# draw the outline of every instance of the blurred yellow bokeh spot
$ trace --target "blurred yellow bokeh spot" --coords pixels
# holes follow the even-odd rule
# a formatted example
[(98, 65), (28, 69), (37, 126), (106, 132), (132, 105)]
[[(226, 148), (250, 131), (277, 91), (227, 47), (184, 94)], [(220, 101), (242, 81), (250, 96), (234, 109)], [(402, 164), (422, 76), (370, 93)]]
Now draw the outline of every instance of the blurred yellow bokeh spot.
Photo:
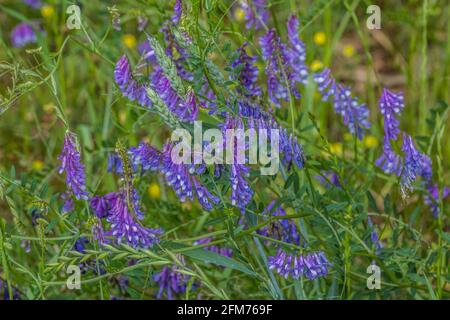
[(245, 11), (240, 7), (239, 7), (235, 9), (234, 14), (234, 18), (235, 16), (236, 21), (241, 22), (243, 22), (245, 18)]
[(150, 184), (148, 188), (148, 192), (149, 196), (153, 199), (159, 199), (161, 195), (161, 192), (159, 184), (153, 182), (153, 183)]
[(125, 46), (130, 49), (132, 49), (136, 47), (137, 43), (136, 37), (134, 35), (130, 34), (126, 34), (122, 37), (122, 41)]
[(45, 18), (49, 18), (53, 16), (55, 12), (55, 10), (53, 6), (49, 5), (45, 5), (41, 7), (41, 15)]
[(320, 45), (324, 45), (326, 41), (326, 34), (323, 32), (318, 32), (314, 34), (314, 38), (313, 39), (315, 44)]
[(330, 145), (330, 149), (331, 153), (335, 154), (337, 156), (342, 156), (343, 152), (343, 147), (342, 143), (338, 142), (336, 142), (331, 144)]
[(40, 160), (34, 160), (32, 163), (32, 169), (36, 171), (41, 171), (43, 169), (44, 165), (44, 163)]
[(349, 44), (350, 45), (345, 45), (342, 52), (345, 57), (350, 58), (354, 55), (355, 51), (355, 50), (354, 46)]
[(312, 71), (314, 72), (319, 70), (323, 68), (324, 67), (323, 63), (319, 60), (315, 60), (311, 63), (311, 67), (310, 65)]
[(378, 140), (375, 136), (369, 135), (364, 137), (363, 142), (365, 146), (365, 147), (370, 148), (376, 148), (378, 145)]

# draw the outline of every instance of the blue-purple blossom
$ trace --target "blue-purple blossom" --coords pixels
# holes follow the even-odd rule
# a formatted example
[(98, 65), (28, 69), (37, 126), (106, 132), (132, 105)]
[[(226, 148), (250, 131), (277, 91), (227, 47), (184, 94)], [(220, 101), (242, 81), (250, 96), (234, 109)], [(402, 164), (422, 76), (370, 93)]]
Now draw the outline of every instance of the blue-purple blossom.
[(34, 9), (38, 9), (42, 7), (42, 1), (40, 0), (22, 0), (24, 4), (28, 5), (29, 6)]
[(76, 138), (74, 133), (66, 132), (64, 140), (64, 145), (61, 153), (57, 160), (61, 160), (61, 165), (59, 169), (59, 174), (65, 172), (66, 176), (66, 185), (70, 192), (78, 199), (88, 200), (88, 193), (86, 190), (86, 181), (84, 169), (84, 166), (81, 161), (81, 157), (79, 152), (76, 146)]
[(269, 29), (265, 35), (260, 38), (260, 44), (264, 61), (266, 61), (266, 67), (265, 69), (267, 77), (267, 84), (269, 96), (272, 102), (278, 107), (281, 105), (281, 101), (289, 101), (290, 97), (290, 93), (299, 99), (300, 95), (296, 87), (296, 77), (290, 68), (290, 58), (285, 44), (282, 43), (280, 38), (274, 29)]
[(288, 20), (287, 27), (289, 41), (291, 46), (287, 48), (287, 55), (289, 59), (289, 63), (293, 71), (294, 79), (298, 82), (305, 84), (307, 83), (308, 73), (307, 67), (305, 62), (306, 60), (306, 51), (304, 43), (300, 40), (299, 35), (299, 22), (297, 16), (291, 15)]
[(285, 277), (287, 279), (290, 275), (293, 279), (297, 279), (305, 275), (309, 280), (311, 280), (328, 275), (329, 269), (332, 265), (328, 260), (323, 251), (312, 252), (305, 255), (301, 254), (297, 255), (291, 255), (280, 249), (275, 256), (270, 256), (268, 259), (269, 268), (274, 270), (281, 276)]
[[(211, 246), (204, 247), (205, 250), (208, 250), (219, 254), (226, 257), (231, 257), (232, 255), (232, 249), (228, 248), (221, 248), (215, 245), (211, 245)], [(205, 237), (194, 242), (194, 245), (200, 245), (209, 244), (212, 240), (212, 238), (210, 237)]]
[(285, 128), (280, 128), (279, 135), (280, 143), (279, 143), (281, 159), (284, 166), (289, 170), (294, 162), (299, 169), (303, 168), (305, 161), (305, 157), (302, 145), (298, 141), (297, 136), (296, 138), (293, 134), (289, 134)]
[(321, 172), (321, 174), (316, 176), (316, 179), (323, 185), (327, 188), (329, 188), (333, 186), (340, 188), (341, 184), (339, 180), (339, 176), (334, 171), (330, 170), (326, 171)]
[(138, 147), (130, 148), (131, 159), (134, 165), (140, 165), (144, 171), (157, 171), (162, 173), (167, 183), (175, 192), (181, 202), (194, 199), (194, 194), (196, 195), (199, 202), (205, 210), (212, 211), (214, 204), (219, 204), (219, 199), (210, 192), (200, 181), (195, 175), (201, 175), (205, 169), (205, 165), (196, 166), (183, 163), (174, 163), (171, 154), (174, 146), (170, 143), (165, 144), (162, 150), (160, 151), (145, 142), (141, 142)]
[[(269, 223), (269, 224), (258, 230), (258, 233), (265, 236), (288, 243), (296, 245), (300, 245), (300, 234), (296, 224), (293, 220), (289, 219), (275, 219)], [(274, 217), (285, 216), (286, 212), (281, 205), (275, 207), (276, 202), (274, 199), (265, 209), (262, 214), (267, 221), (272, 216)]]
[(114, 73), (114, 78), (122, 93), (126, 97), (131, 101), (137, 101), (141, 105), (147, 107), (151, 107), (153, 102), (148, 98), (145, 84), (139, 82), (133, 77), (131, 67), (127, 58), (124, 54), (118, 61), (115, 68)]
[(404, 154), (404, 163), (401, 174), (400, 179), (401, 189), (404, 196), (406, 196), (413, 188), (412, 184), (414, 183), (416, 179), (423, 171), (423, 155), (416, 149), (413, 141), (411, 137), (403, 132), (403, 143), (402, 150)]
[(356, 133), (357, 137), (361, 140), (364, 135), (364, 130), (370, 128), (369, 115), (369, 111), (364, 103), (359, 103), (357, 98), (353, 98), (349, 89), (349, 88), (337, 83), (331, 74), (330, 69), (326, 69), (322, 72), (314, 75), (314, 79), (318, 85), (318, 89), (322, 96), (322, 101), (327, 101), (332, 96), (334, 101), (332, 101), (335, 112), (343, 117), (344, 123), (352, 134)]
[(94, 212), (94, 213), (99, 219), (104, 218), (107, 216), (109, 208), (107, 199), (101, 196), (94, 196), (89, 200), (90, 204), (90, 206)]
[(269, 13), (267, 9), (267, 0), (247, 0), (245, 1), (241, 1), (241, 7), (245, 12), (246, 28), (249, 29), (253, 28), (257, 30), (264, 26), (267, 22), (269, 17)]
[[(434, 218), (438, 218), (438, 217), (440, 210), (438, 200), (439, 202), (439, 195), (440, 191), (438, 185), (436, 184), (430, 184), (427, 186), (427, 190), (429, 194), (426, 195), (424, 199), (425, 202), (430, 208)], [(450, 196), (450, 188), (446, 187), (444, 187), (442, 191), (442, 198), (443, 200)]]
[(156, 297), (158, 299), (162, 299), (165, 292), (166, 299), (172, 300), (178, 295), (182, 294), (186, 292), (187, 283), (189, 280), (190, 276), (178, 272), (177, 268), (175, 265), (171, 267), (167, 266), (163, 267), (162, 271), (153, 276), (154, 281), (158, 283), (159, 287), (158, 293)]
[(372, 243), (375, 247), (375, 254), (378, 255), (379, 255), (383, 246), (380, 240), (377, 232), (370, 217), (368, 217), (368, 225), (371, 230), (370, 237)]
[(384, 88), (379, 103), (379, 107), (380, 111), (383, 116), (384, 120), (384, 130), (385, 142), (391, 140), (397, 140), (397, 137), (400, 132), (399, 126), (400, 122), (396, 117), (396, 116), (400, 115), (404, 108), (404, 99), (402, 93), (396, 93)]
[(238, 57), (232, 64), (232, 69), (239, 69), (237, 73), (237, 79), (245, 89), (244, 93), (239, 87), (238, 90), (239, 92), (247, 96), (258, 96), (261, 94), (261, 90), (258, 84), (258, 74), (259, 70), (254, 64), (257, 58), (249, 56), (246, 52), (246, 47), (249, 43), (244, 43), (238, 50)]
[(19, 48), (23, 47), (28, 44), (37, 42), (37, 37), (35, 32), (32, 26), (26, 22), (22, 22), (17, 25), (11, 32), (11, 41), (14, 47)]
[(0, 292), (3, 288), (3, 300), (20, 300), (21, 298), (21, 296), (19, 292), (15, 287), (11, 286), (12, 288), (12, 297), (10, 296), (7, 282), (0, 278)]
[(178, 24), (181, 18), (182, 14), (182, 0), (176, 0), (174, 7), (174, 13), (172, 16), (172, 21), (175, 25)]
[(107, 236), (112, 236), (118, 244), (124, 242), (134, 247), (150, 247), (159, 242), (158, 236), (162, 233), (162, 229), (150, 229), (141, 225), (137, 220), (143, 218), (139, 207), (134, 198), (132, 199), (127, 199), (127, 195), (125, 191), (122, 190), (109, 194), (105, 196), (109, 203), (109, 212), (107, 216), (107, 221), (111, 223), (109, 231), (104, 234)]
[(401, 157), (393, 150), (391, 146), (391, 142), (386, 140), (386, 137), (384, 137), (383, 152), (381, 156), (376, 160), (375, 164), (383, 170), (387, 174), (396, 174), (398, 177), (401, 174), (403, 166), (403, 161)]

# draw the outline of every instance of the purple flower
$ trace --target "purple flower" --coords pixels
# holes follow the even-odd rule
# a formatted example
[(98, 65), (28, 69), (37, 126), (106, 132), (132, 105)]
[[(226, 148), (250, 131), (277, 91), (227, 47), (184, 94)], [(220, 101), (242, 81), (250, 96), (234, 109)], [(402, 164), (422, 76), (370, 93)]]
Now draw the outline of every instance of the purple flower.
[(404, 196), (406, 196), (410, 190), (411, 192), (413, 188), (412, 185), (420, 173), (423, 172), (423, 155), (415, 148), (414, 143), (411, 137), (403, 132), (403, 143), (402, 150), (404, 154), (404, 164), (402, 170), (400, 179), (401, 189)]
[(321, 175), (317, 175), (316, 178), (319, 182), (327, 188), (329, 188), (333, 186), (340, 188), (341, 184), (339, 180), (339, 176), (333, 171), (331, 170), (327, 170), (329, 171), (323, 171), (322, 170)]
[(105, 236), (104, 230), (101, 221), (96, 221), (92, 226), (92, 230), (93, 238), (96, 242), (97, 241), (100, 246), (106, 243), (107, 243)]
[(19, 24), (11, 31), (11, 40), (14, 47), (19, 48), (23, 47), (28, 44), (31, 43), (36, 43), (37, 41), (37, 37), (35, 32), (33, 28), (30, 24), (23, 22)]
[[(230, 257), (231, 259), (232, 254), (232, 250), (228, 248), (221, 248), (217, 247), (219, 246), (214, 245), (210, 246), (204, 247), (205, 250), (208, 250), (219, 254), (226, 257)], [(194, 242), (194, 245), (201, 245), (210, 243), (212, 240), (212, 238), (208, 237), (197, 240), (197, 241)]]
[(384, 118), (384, 128), (385, 142), (391, 140), (397, 140), (397, 137), (400, 132), (399, 127), (400, 121), (395, 117), (403, 111), (404, 107), (404, 99), (402, 93), (396, 93), (389, 90), (385, 88), (383, 90), (381, 98), (379, 102), (379, 107), (380, 111)]
[(21, 298), (21, 296), (18, 290), (14, 287), (12, 287), (12, 298), (9, 294), (9, 290), (7, 282), (0, 278), (0, 292), (2, 288), (3, 290), (3, 300), (20, 300)]
[(181, 18), (182, 14), (182, 0), (176, 0), (174, 7), (174, 13), (172, 17), (172, 21), (175, 25), (178, 24)]
[[(438, 218), (438, 217), (440, 210), (438, 203), (439, 199), (439, 192), (440, 192), (439, 188), (437, 184), (428, 184), (427, 188), (429, 195), (426, 195), (424, 199), (425, 202), (430, 208), (434, 218)], [(442, 198), (443, 200), (449, 196), (450, 194), (450, 188), (446, 187), (445, 186), (442, 192)]]
[(289, 101), (290, 97), (289, 93), (291, 93), (298, 98), (300, 97), (295, 85), (297, 77), (294, 75), (293, 71), (290, 67), (290, 62), (291, 60), (286, 47), (281, 41), (281, 40), (274, 29), (269, 29), (265, 35), (260, 38), (260, 44), (262, 51), (263, 58), (266, 62), (266, 66), (265, 70), (267, 75), (269, 97), (274, 104), (278, 107), (280, 106), (282, 100)]
[[(289, 219), (278, 219), (271, 221), (269, 225), (265, 226), (258, 231), (259, 234), (278, 240), (288, 243), (296, 245), (300, 245), (300, 234), (296, 225), (295, 222)], [(262, 213), (266, 220), (270, 218), (270, 216), (278, 217), (279, 216), (285, 216), (286, 212), (281, 205), (275, 208), (274, 207), (277, 201), (273, 200)]]
[(85, 174), (84, 169), (84, 165), (82, 164), (80, 154), (76, 147), (76, 138), (75, 134), (71, 132), (67, 132), (65, 135), (63, 150), (58, 158), (61, 162), (61, 165), (59, 169), (59, 174), (65, 172), (66, 176), (66, 183), (67, 187), (74, 195), (78, 199), (88, 200), (88, 194), (86, 190)]
[(194, 175), (201, 175), (205, 168), (202, 164), (197, 169), (195, 166), (183, 163), (174, 163), (171, 154), (174, 146), (170, 143), (164, 144), (162, 152), (142, 141), (138, 147), (134, 147), (129, 150), (133, 164), (140, 165), (144, 171), (157, 171), (163, 174), (167, 183), (175, 192), (181, 202), (194, 199), (194, 189), (198, 200), (204, 209), (209, 211), (213, 209), (213, 204), (219, 203), (219, 199), (208, 191), (206, 187), (202, 185), (199, 179)]
[(89, 243), (88, 239), (84, 237), (80, 237), (75, 243), (73, 249), (78, 252), (81, 253), (85, 253), (85, 246)]
[(66, 193), (63, 198), (65, 198), (65, 200), (61, 211), (63, 212), (61, 213), (66, 213), (70, 212), (74, 210), (74, 204), (73, 199), (70, 195), (66, 195)]
[(153, 102), (148, 98), (146, 90), (146, 85), (140, 83), (134, 79), (129, 62), (126, 56), (124, 54), (118, 61), (115, 68), (114, 73), (114, 78), (122, 93), (126, 97), (131, 101), (137, 101), (141, 105), (147, 107), (151, 107)]
[(141, 225), (136, 219), (142, 219), (143, 217), (138, 204), (133, 195), (133, 199), (128, 199), (125, 191), (122, 190), (118, 192), (111, 193), (105, 196), (109, 203), (109, 210), (107, 218), (107, 221), (111, 223), (110, 230), (104, 235), (114, 237), (116, 243), (120, 244), (124, 240), (128, 244), (134, 247), (150, 247), (159, 242), (158, 236), (162, 233), (162, 229), (150, 229)]
[(94, 196), (88, 201), (90, 201), (90, 205), (93, 210), (95, 214), (99, 219), (104, 218), (107, 216), (109, 208), (108, 207), (108, 202), (104, 197), (100, 196)]
[(372, 244), (375, 246), (375, 254), (378, 255), (379, 255), (382, 248), (383, 247), (378, 235), (378, 234), (376, 231), (372, 221), (370, 217), (368, 217), (368, 225), (371, 230), (372, 230), (370, 236)]
[(281, 128), (279, 132), (280, 136), (280, 151), (282, 158), (283, 165), (285, 165), (288, 170), (291, 168), (292, 163), (295, 163), (299, 169), (304, 168), (305, 158), (303, 148), (298, 142), (297, 138), (293, 134), (289, 134), (285, 128)]
[(216, 204), (217, 205), (220, 201), (220, 199), (209, 192), (207, 188), (202, 185), (196, 177), (192, 177), (193, 180), (196, 192), (197, 198), (200, 203), (205, 210), (210, 211), (213, 209), (214, 204)]
[(165, 293), (167, 299), (172, 300), (174, 299), (176, 295), (182, 294), (186, 292), (186, 287), (189, 280), (190, 276), (177, 272), (177, 268), (175, 265), (172, 267), (165, 266), (159, 273), (154, 276), (154, 280), (158, 283), (159, 287), (159, 291), (157, 295), (157, 299), (161, 299)]
[(295, 279), (305, 276), (310, 280), (311, 280), (328, 275), (329, 269), (332, 265), (327, 259), (325, 255), (322, 251), (308, 253), (307, 255), (291, 255), (280, 249), (275, 256), (268, 257), (268, 264), (270, 269), (274, 269), (279, 275), (285, 277), (286, 279), (290, 276)]
[(384, 139), (383, 154), (376, 160), (375, 164), (383, 170), (387, 174), (396, 174), (398, 177), (401, 174), (403, 166), (403, 160), (399, 155), (395, 153), (391, 146), (391, 142), (386, 140), (386, 136)]
[(23, 3), (29, 6), (34, 9), (38, 9), (42, 7), (42, 3), (41, 0), (23, 0)]
[(288, 20), (287, 27), (288, 32), (288, 36), (290, 43), (291, 47), (288, 48), (287, 55), (289, 59), (289, 63), (293, 70), (293, 74), (296, 81), (305, 84), (307, 83), (308, 73), (307, 67), (305, 63), (306, 59), (306, 52), (304, 43), (300, 39), (298, 34), (299, 32), (299, 22), (297, 16), (291, 15)]
[(238, 90), (239, 92), (247, 96), (257, 96), (261, 95), (261, 90), (258, 84), (258, 74), (259, 70), (254, 64), (256, 60), (256, 57), (252, 57), (247, 54), (245, 49), (248, 43), (244, 43), (238, 50), (239, 56), (232, 64), (232, 69), (240, 69), (237, 75), (237, 79), (240, 83), (245, 89), (245, 92), (240, 92), (242, 91), (239, 87)]
[(147, 143), (141, 141), (138, 147), (134, 147), (130, 148), (129, 154), (131, 155), (131, 159), (132, 163), (136, 166), (140, 165), (142, 166), (142, 170), (146, 171), (150, 170), (151, 171), (159, 170), (161, 163), (161, 155), (160, 151), (155, 148)]
[(263, 25), (267, 24), (268, 18), (269, 18), (269, 14), (267, 10), (267, 5), (266, 0), (249, 0), (247, 1), (241, 1), (241, 7), (245, 12), (246, 28), (249, 29), (253, 28), (256, 30), (260, 29)]
[(369, 111), (365, 104), (360, 104), (357, 99), (352, 97), (350, 89), (342, 85), (335, 82), (337, 81), (332, 77), (330, 69), (326, 69), (322, 72), (313, 76), (318, 85), (318, 89), (322, 95), (322, 100), (327, 101), (331, 95), (333, 98), (333, 105), (335, 112), (343, 117), (344, 123), (349, 129), (351, 133), (356, 133), (360, 141), (364, 135), (364, 130), (370, 128), (370, 123), (368, 119), (369, 115)]

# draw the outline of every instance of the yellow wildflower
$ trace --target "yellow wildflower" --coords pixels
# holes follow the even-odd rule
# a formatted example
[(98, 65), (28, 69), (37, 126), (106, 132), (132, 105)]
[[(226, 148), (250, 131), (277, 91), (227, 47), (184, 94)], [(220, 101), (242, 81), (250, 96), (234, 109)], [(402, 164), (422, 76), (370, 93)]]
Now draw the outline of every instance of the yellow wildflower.
[(353, 45), (349, 44), (350, 45), (345, 45), (342, 52), (345, 57), (350, 58), (354, 55), (355, 51), (355, 49)]
[(370, 148), (376, 148), (378, 145), (378, 140), (375, 136), (369, 135), (364, 137), (363, 142), (365, 146), (365, 147)]
[(136, 47), (137, 41), (134, 35), (130, 34), (125, 34), (122, 38), (122, 42), (127, 48), (132, 49)]
[(153, 199), (159, 199), (161, 195), (161, 192), (160, 187), (158, 183), (153, 182), (153, 183), (150, 184), (148, 188), (148, 192), (149, 196)]
[(326, 34), (323, 32), (318, 32), (314, 34), (314, 38), (313, 39), (315, 44), (320, 45), (324, 45), (326, 41)]
[(36, 171), (41, 171), (43, 169), (44, 165), (44, 163), (40, 160), (34, 160), (32, 163), (32, 169)]
[(43, 7), (42, 5), (40, 12), (41, 10), (41, 14), (44, 18), (48, 18), (47, 19), (53, 16), (55, 12), (55, 10), (53, 6), (49, 5), (44, 5)]
[(310, 65), (312, 71), (314, 72), (319, 70), (323, 68), (324, 67), (323, 63), (319, 60), (315, 60), (311, 63), (311, 67)]

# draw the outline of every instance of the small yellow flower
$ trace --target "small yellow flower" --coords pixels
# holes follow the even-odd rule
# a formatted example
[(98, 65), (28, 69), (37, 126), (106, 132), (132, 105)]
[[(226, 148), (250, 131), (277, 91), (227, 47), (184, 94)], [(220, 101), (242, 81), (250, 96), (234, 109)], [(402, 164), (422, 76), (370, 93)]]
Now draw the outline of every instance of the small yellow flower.
[(40, 160), (34, 160), (32, 163), (32, 169), (36, 171), (41, 171), (43, 169), (44, 165), (44, 163)]
[(234, 12), (234, 16), (237, 22), (243, 22), (245, 18), (245, 11), (240, 7), (238, 7)]
[(364, 137), (363, 142), (365, 146), (365, 147), (370, 148), (376, 148), (378, 145), (378, 140), (375, 136), (369, 135)]
[(311, 63), (311, 67), (310, 65), (312, 71), (314, 72), (319, 70), (323, 68), (324, 67), (323, 63), (319, 60), (315, 60)]
[(49, 5), (44, 5), (43, 7), (42, 5), (40, 12), (41, 10), (41, 14), (44, 18), (48, 18), (47, 19), (53, 16), (55, 12), (55, 10), (53, 6)]
[(134, 35), (130, 34), (126, 34), (122, 37), (122, 41), (125, 46), (130, 49), (132, 49), (136, 47), (137, 41)]
[(342, 156), (343, 152), (343, 147), (342, 143), (338, 142), (337, 142), (330, 144), (330, 151), (337, 156)]
[(148, 188), (148, 192), (149, 196), (153, 199), (159, 199), (161, 195), (161, 192), (159, 184), (155, 183), (151, 183)]
[(314, 34), (314, 38), (313, 39), (315, 44), (320, 45), (324, 45), (326, 41), (326, 34), (323, 32), (318, 32)]
[(342, 52), (345, 57), (350, 58), (354, 55), (355, 51), (355, 49), (353, 45), (349, 44), (350, 45), (345, 45)]

